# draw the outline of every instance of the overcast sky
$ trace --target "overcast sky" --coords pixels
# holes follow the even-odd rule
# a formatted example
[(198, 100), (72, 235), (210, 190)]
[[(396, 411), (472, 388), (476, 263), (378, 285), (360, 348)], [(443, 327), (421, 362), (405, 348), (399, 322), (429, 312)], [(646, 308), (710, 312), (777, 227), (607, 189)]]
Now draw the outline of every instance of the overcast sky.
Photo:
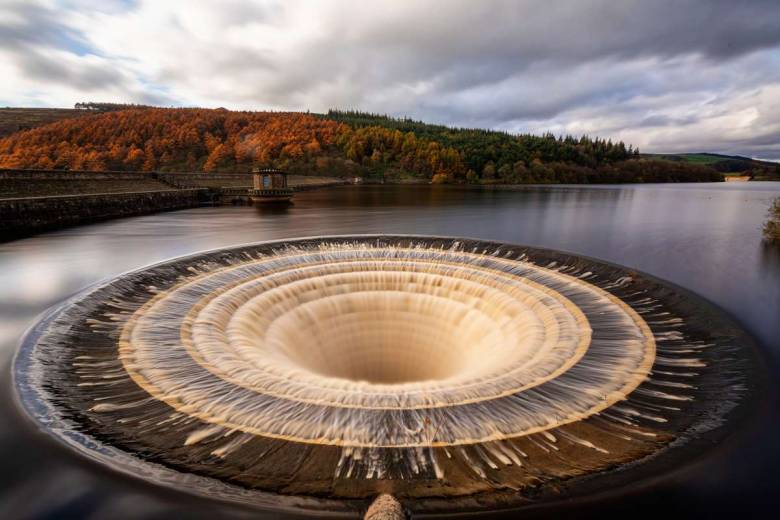
[(351, 108), (454, 125), (488, 127), (520, 132), (584, 133), (628, 141), (648, 152), (713, 151), (780, 160), (780, 0), (750, 1), (641, 0), (501, 1), (473, 0), (240, 1), (0, 0), (0, 105), (68, 107), (79, 101), (107, 101), (259, 110), (268, 109), (324, 111), (331, 107)]

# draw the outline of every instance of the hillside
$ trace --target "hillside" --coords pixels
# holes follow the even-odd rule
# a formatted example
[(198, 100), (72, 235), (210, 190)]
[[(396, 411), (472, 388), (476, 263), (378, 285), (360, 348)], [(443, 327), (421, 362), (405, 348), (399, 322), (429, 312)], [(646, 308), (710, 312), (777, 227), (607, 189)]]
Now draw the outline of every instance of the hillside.
[(341, 123), (301, 113), (235, 112), (225, 110), (144, 108), (117, 111), (60, 121), (38, 128), (17, 133), (0, 140), (0, 168), (44, 168), (82, 170), (203, 171), (247, 171), (254, 166), (273, 166), (283, 168), (292, 173), (322, 173), (345, 176), (366, 174), (373, 166), (396, 170), (404, 175), (429, 178), (438, 173), (454, 178), (463, 176), (464, 170), (459, 153), (430, 140), (419, 139), (412, 133), (395, 132), (378, 127), (353, 129)]
[(13, 133), (39, 127), (57, 121), (95, 114), (132, 108), (152, 108), (144, 105), (140, 105), (113, 103), (103, 103), (85, 102), (75, 104), (75, 108), (71, 109), (65, 108), (14, 108), (8, 107), (0, 108), (0, 138), (4, 137)]
[(246, 171), (255, 166), (275, 166), (296, 174), (354, 176), (387, 181), (426, 180), (437, 182), (516, 183), (682, 182), (723, 180), (722, 174), (708, 166), (682, 161), (641, 157), (632, 146), (588, 137), (515, 135), (487, 130), (453, 128), (362, 113), (332, 111), (324, 115), (272, 112), (241, 112), (216, 109), (129, 107), (111, 104), (84, 104), (82, 110), (90, 115), (57, 121), (40, 127), (14, 133), (0, 140), (0, 168), (31, 168), (75, 170)]
[(738, 175), (748, 175), (757, 180), (780, 180), (780, 164), (767, 161), (763, 161), (741, 156), (728, 155), (711, 153), (686, 153), (682, 154), (652, 154), (647, 157), (671, 161), (676, 161), (704, 165), (727, 175), (731, 174)]
[(643, 156), (633, 146), (598, 138), (565, 136), (521, 134), (517, 135), (504, 132), (481, 129), (455, 128), (415, 121), (407, 118), (393, 118), (382, 115), (350, 111), (330, 110), (323, 118), (342, 122), (354, 128), (381, 127), (404, 132), (412, 132), (419, 137), (437, 141), (460, 152), (468, 169), (467, 177), (470, 182), (491, 183), (594, 183), (722, 181), (722, 175), (708, 167)]
[(4, 137), (13, 133), (42, 126), (59, 120), (79, 117), (87, 114), (87, 112), (81, 110), (60, 108), (0, 108), (0, 138)]
[(463, 153), (467, 167), (480, 175), (487, 165), (499, 170), (506, 166), (512, 167), (518, 160), (530, 165), (535, 159), (545, 163), (557, 161), (592, 167), (607, 163), (612, 163), (638, 157), (638, 150), (621, 142), (612, 143), (608, 140), (594, 139), (584, 136), (577, 138), (570, 136), (558, 138), (549, 133), (542, 136), (527, 134), (515, 135), (504, 132), (479, 129), (455, 128), (425, 123), (408, 119), (397, 119), (381, 115), (331, 110), (323, 118), (343, 122), (355, 128), (376, 126), (404, 132), (412, 132), (419, 137), (430, 139), (454, 148)]

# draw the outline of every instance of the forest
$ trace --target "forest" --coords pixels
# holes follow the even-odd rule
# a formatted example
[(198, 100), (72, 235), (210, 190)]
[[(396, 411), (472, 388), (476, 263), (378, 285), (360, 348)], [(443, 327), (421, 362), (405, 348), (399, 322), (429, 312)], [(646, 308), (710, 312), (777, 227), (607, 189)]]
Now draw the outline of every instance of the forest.
[(519, 184), (523, 183), (590, 183), (722, 181), (724, 176), (709, 166), (641, 156), (638, 148), (618, 142), (585, 136), (555, 136), (550, 133), (540, 136), (529, 134), (513, 134), (494, 130), (458, 128), (429, 124), (407, 118), (393, 118), (382, 115), (351, 111), (330, 110), (323, 118), (339, 121), (356, 128), (381, 127), (403, 132), (411, 132), (421, 138), (435, 141), (459, 151), (466, 166), (466, 182)]
[(365, 113), (330, 110), (327, 114), (233, 111), (223, 109), (165, 108), (80, 103), (80, 110), (96, 112), (14, 133), (0, 140), (0, 168), (138, 171), (248, 171), (254, 166), (283, 168), (291, 173), (351, 177), (388, 182), (418, 181), (440, 183), (593, 183), (723, 181), (723, 174), (706, 165), (642, 157), (631, 145), (586, 136), (516, 135), (497, 131), (454, 128)]

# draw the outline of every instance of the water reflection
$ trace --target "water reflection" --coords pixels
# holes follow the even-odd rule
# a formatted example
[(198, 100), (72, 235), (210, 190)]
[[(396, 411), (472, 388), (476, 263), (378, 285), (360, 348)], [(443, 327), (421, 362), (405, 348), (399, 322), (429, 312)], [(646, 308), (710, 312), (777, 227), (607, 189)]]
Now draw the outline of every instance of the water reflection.
[(291, 203), (272, 203), (268, 204), (258, 204), (253, 206), (259, 216), (283, 215), (289, 212), (292, 205)]
[(763, 274), (770, 276), (774, 273), (775, 275), (780, 269), (780, 246), (777, 244), (763, 243), (761, 249), (759, 268), (761, 269)]
[[(771, 198), (780, 195), (780, 183), (713, 184), (709, 185), (579, 186), (527, 187), (517, 191), (479, 191), (446, 187), (348, 186), (297, 194), (293, 205), (284, 208), (237, 206), (209, 207), (106, 222), (0, 244), (0, 358), (7, 363), (20, 333), (40, 312), (90, 284), (122, 272), (179, 255), (246, 242), (322, 234), (395, 233), (457, 235), (561, 249), (634, 267), (694, 290), (729, 311), (761, 341), (775, 364), (780, 350), (780, 253), (761, 244), (761, 228)], [(6, 470), (0, 478), (0, 517), (39, 516), (123, 516), (153, 514), (211, 516), (188, 499), (166, 493), (164, 497), (120, 479), (97, 474), (93, 468), (85, 469), (58, 450), (44, 451), (39, 441), (20, 429), (21, 421), (13, 414), (6, 395), (0, 420), (0, 452)], [(780, 455), (770, 438), (759, 435), (684, 480), (669, 480), (667, 493), (660, 500), (680, 503), (678, 510), (693, 511), (704, 507), (724, 508), (729, 497), (739, 496), (741, 504), (768, 502)], [(776, 431), (780, 406), (774, 406), (766, 431)], [(134, 511), (122, 509), (129, 502)]]

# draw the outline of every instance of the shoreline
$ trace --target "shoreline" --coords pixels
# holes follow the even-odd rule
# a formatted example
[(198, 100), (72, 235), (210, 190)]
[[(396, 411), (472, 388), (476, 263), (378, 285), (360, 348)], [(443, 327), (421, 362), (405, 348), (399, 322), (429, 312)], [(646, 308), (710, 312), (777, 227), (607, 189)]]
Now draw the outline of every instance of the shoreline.
[[(46, 232), (121, 218), (216, 205), (245, 204), (244, 197), (236, 195), (242, 189), (231, 187), (220, 188), (189, 186), (177, 186), (167, 182), (160, 188), (142, 191), (119, 191), (13, 197), (0, 198), (0, 244)], [(472, 191), (519, 192), (538, 189), (583, 188), (607, 189), (611, 187), (672, 185), (731, 184), (733, 182), (720, 182), (585, 184), (565, 184), (555, 183), (533, 184), (435, 184), (422, 180), (414, 180), (399, 182), (356, 182), (330, 177), (291, 175), (291, 186), (295, 192), (300, 192), (344, 186), (364, 187), (399, 187), (441, 189)], [(139, 178), (157, 175), (165, 182), (165, 177), (174, 174), (150, 174), (139, 172), (74, 172), (82, 178), (91, 176), (113, 179), (126, 175)], [(49, 175), (49, 171), (27, 171), (32, 178)], [(8, 178), (8, 171), (0, 170), (0, 188), (4, 178)], [(60, 178), (73, 174), (68, 172), (53, 172)], [(231, 177), (243, 177), (245, 174), (231, 174)], [(751, 185), (762, 182), (750, 180)], [(188, 176), (196, 174), (181, 174)]]
[[(80, 172), (37, 170), (0, 170), (0, 190), (4, 181), (10, 184), (12, 194), (14, 186), (26, 187), (43, 182), (44, 191), (71, 181), (88, 185), (95, 191), (78, 193), (35, 193), (25, 196), (0, 197), (0, 244), (49, 231), (121, 218), (221, 204), (232, 204), (247, 199), (246, 192), (251, 186), (251, 178), (246, 174), (200, 174), (144, 172)], [(307, 191), (347, 184), (346, 180), (330, 177), (292, 175), (290, 186), (296, 192)], [(136, 182), (148, 188), (139, 190), (127, 189), (127, 184)], [(244, 183), (242, 188), (234, 185)]]

